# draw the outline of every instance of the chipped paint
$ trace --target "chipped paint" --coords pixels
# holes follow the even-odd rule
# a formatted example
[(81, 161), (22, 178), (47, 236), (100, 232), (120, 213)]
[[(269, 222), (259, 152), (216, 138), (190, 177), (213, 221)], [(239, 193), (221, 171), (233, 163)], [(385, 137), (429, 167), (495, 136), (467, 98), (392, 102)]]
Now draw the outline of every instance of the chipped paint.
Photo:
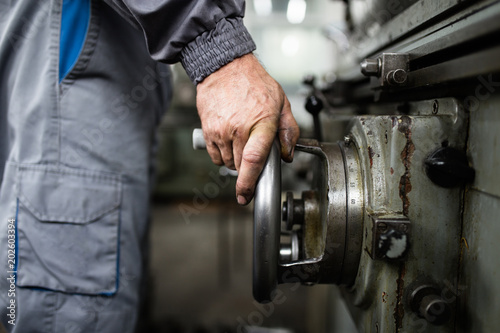
[(387, 299), (388, 295), (386, 292), (382, 292), (382, 301), (383, 303), (387, 303)]
[(399, 195), (402, 201), (403, 205), (403, 213), (406, 217), (409, 211), (410, 203), (408, 196), (408, 193), (412, 190), (410, 169), (411, 165), (411, 159), (413, 155), (415, 148), (411, 138), (411, 125), (412, 121), (410, 117), (406, 116), (402, 116), (398, 121), (398, 130), (405, 135), (407, 142), (401, 153), (401, 159), (403, 164), (405, 168), (405, 172), (401, 177), (399, 187)]
[[(404, 174), (401, 176), (399, 186), (399, 195), (402, 201), (403, 207), (403, 215), (408, 216), (410, 201), (407, 194), (412, 190), (410, 169), (411, 165), (411, 159), (415, 150), (415, 147), (412, 141), (412, 118), (407, 116), (403, 116), (398, 119), (397, 127), (399, 132), (403, 133), (406, 139), (406, 143), (401, 153), (401, 160), (404, 166), (405, 170)], [(406, 272), (406, 268), (405, 263), (401, 263), (399, 269), (399, 276), (396, 282), (397, 283), (396, 294), (396, 305), (394, 311), (394, 315), (396, 332), (400, 332), (403, 323), (404, 311), (403, 297), (404, 291), (404, 279)]]
[(371, 146), (368, 146), (368, 153), (370, 161), (370, 168), (374, 167), (373, 166), (373, 158), (375, 154)]
[(401, 263), (399, 267), (399, 276), (397, 280), (396, 297), (396, 305), (394, 311), (394, 315), (396, 330), (397, 333), (399, 333), (402, 327), (403, 320), (404, 314), (404, 305), (403, 301), (404, 289), (404, 279), (406, 272), (406, 268), (405, 263)]

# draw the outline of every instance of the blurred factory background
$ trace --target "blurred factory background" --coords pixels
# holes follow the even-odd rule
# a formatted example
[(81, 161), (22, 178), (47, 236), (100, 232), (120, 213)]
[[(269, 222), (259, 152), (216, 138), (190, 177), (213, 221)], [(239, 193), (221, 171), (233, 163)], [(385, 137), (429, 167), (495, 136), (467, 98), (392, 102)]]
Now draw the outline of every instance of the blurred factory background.
[[(149, 332), (244, 332), (243, 327), (249, 332), (313, 332), (318, 333), (331, 331), (334, 324), (342, 332), (349, 333), (353, 330), (350, 318), (342, 304), (334, 303), (338, 292), (334, 286), (297, 287), (293, 285), (282, 288), (285, 295), (281, 304), (268, 306), (260, 305), (253, 300), (251, 291), (252, 241), (252, 206), (240, 207), (236, 204), (234, 192), (235, 179), (224, 169), (213, 165), (206, 151), (193, 151), (191, 137), (193, 129), (200, 126), (195, 105), (195, 88), (179, 66), (174, 66), (175, 92), (171, 108), (163, 119), (158, 136), (157, 180), (154, 194), (151, 231), (150, 292), (148, 305), (145, 310), (149, 319)], [(301, 128), (302, 137), (311, 137), (313, 133), (313, 119), (304, 109), (304, 102), (308, 88), (302, 83), (305, 75), (314, 75), (320, 80), (331, 81), (339, 47), (342, 47), (342, 40), (330, 41), (327, 36), (343, 29), (345, 6), (343, 1), (321, 0), (248, 0), (245, 21), (257, 45), (256, 54), (269, 72), (283, 87), (290, 100), (293, 112)], [(300, 155), (292, 168), (284, 172), (284, 190), (300, 190), (301, 186), (294, 175), (307, 172), (301, 170)], [(329, 312), (335, 307), (340, 307), (338, 319), (326, 315), (327, 308)], [(335, 133), (330, 133), (332, 140), (336, 140)], [(287, 178), (286, 172), (293, 176)]]

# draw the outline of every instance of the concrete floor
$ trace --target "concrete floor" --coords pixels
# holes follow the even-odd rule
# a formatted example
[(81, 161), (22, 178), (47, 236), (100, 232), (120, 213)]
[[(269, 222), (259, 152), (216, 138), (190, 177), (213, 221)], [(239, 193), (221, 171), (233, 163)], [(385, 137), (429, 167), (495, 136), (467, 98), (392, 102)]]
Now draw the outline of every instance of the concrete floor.
[[(240, 207), (232, 200), (212, 200), (206, 207), (194, 204), (191, 197), (185, 200), (155, 203), (152, 210), (151, 245), (150, 321), (153, 327), (148, 332), (179, 332), (270, 332), (311, 332), (320, 333), (322, 329), (311, 330), (307, 327), (322, 325), (322, 320), (316, 312), (310, 311), (317, 306), (307, 307), (312, 289), (316, 295), (320, 289), (304, 287), (292, 290), (290, 286), (281, 286), (285, 301), (280, 304), (260, 305), (253, 300), (251, 292), (252, 279), (251, 275), (252, 255), (252, 214), (251, 207)], [(244, 331), (243, 326), (258, 326), (262, 328)], [(318, 295), (313, 298), (318, 306)]]

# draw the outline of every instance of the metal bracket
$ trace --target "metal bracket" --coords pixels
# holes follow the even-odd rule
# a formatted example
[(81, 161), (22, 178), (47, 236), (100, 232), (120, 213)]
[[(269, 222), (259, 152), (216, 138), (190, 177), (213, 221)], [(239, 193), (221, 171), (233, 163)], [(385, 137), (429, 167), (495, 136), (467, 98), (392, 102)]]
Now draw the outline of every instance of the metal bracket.
[(381, 56), (375, 59), (365, 59), (361, 64), (361, 72), (366, 76), (371, 76), (378, 77), (380, 87), (396, 87), (405, 86), (407, 83), (409, 68), (409, 54), (389, 53), (383, 53)]
[(411, 224), (408, 218), (404, 216), (385, 217), (376, 216), (372, 218), (372, 234), (371, 245), (369, 248), (371, 258), (375, 260), (398, 261), (405, 259), (410, 247)]

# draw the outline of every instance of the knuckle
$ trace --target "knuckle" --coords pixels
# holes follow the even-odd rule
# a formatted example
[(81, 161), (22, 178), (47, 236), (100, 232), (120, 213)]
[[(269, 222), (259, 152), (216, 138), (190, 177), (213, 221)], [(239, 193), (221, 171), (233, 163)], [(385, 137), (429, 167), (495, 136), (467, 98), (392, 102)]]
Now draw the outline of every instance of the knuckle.
[(228, 168), (234, 170), (235, 170), (234, 160), (231, 158), (232, 159), (228, 159), (224, 161), (224, 165)]
[(221, 158), (219, 157), (211, 157), (213, 163), (220, 166), (223, 165), (223, 162)]
[(251, 152), (253, 151), (250, 152), (246, 152), (242, 157), (242, 163), (248, 164), (252, 167), (257, 167), (265, 163), (265, 156), (257, 152)]

